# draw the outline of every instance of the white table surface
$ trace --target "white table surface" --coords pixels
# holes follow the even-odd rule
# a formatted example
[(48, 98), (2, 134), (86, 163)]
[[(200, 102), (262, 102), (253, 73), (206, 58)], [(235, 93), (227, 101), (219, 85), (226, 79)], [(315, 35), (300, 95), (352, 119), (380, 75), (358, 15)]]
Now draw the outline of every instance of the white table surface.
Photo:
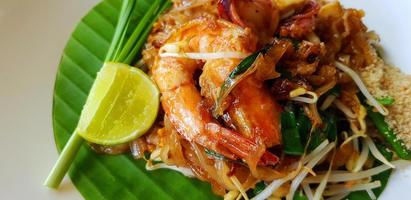
[[(55, 75), (61, 53), (67, 40), (77, 21), (98, 1), (94, 0), (0, 0), (0, 199), (4, 200), (13, 199), (25, 199), (40, 200), (55, 199), (59, 200), (70, 199), (82, 199), (80, 195), (72, 185), (70, 181), (66, 178), (58, 191), (49, 190), (41, 184), (57, 158), (57, 154), (54, 143), (51, 122), (51, 115), (52, 95)], [(371, 29), (375, 29), (383, 36), (382, 41), (394, 63), (411, 73), (411, 64), (409, 55), (411, 44), (410, 25), (411, 1), (401, 0), (360, 1), (350, 0), (344, 0), (347, 4), (366, 9), (367, 13), (366, 21)], [(394, 174), (390, 186), (383, 194), (382, 199), (406, 199), (407, 195), (411, 197), (411, 168), (401, 173)], [(399, 19), (397, 15), (402, 15), (407, 13)], [(387, 17), (380, 19), (382, 15)]]
[(57, 158), (57, 154), (54, 142), (51, 123), (51, 111), (53, 87), (56, 72), (61, 53), (70, 34), (73, 30), (76, 23), (92, 6), (96, 4), (97, 0), (0, 0), (0, 132), (0, 199), (5, 200), (24, 199), (41, 200), (54, 199), (65, 200), (82, 199), (67, 177), (58, 191), (49, 190), (41, 184)]

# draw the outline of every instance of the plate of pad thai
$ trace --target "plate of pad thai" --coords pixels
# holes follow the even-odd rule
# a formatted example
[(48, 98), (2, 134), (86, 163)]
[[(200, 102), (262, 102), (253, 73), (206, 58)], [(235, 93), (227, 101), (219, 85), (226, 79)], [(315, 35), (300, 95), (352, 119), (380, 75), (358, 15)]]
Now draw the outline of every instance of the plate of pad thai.
[[(385, 63), (379, 35), (363, 23), (364, 11), (345, 7), (338, 1), (312, 0), (177, 0), (171, 1), (157, 0), (155, 1), (123, 1), (112, 41), (106, 57), (95, 70), (98, 74), (86, 102), (79, 102), (83, 108), (78, 125), (73, 124), (74, 133), (66, 146), (78, 143), (79, 149), (83, 138), (88, 142), (79, 153), (100, 159), (126, 155), (133, 162), (139, 162), (140, 168), (146, 170), (144, 177), (157, 177), (149, 180), (155, 183), (174, 181), (156, 173), (176, 173), (179, 178), (204, 182), (215, 197), (227, 200), (300, 199), (318, 200), (323, 199), (377, 199), (384, 190), (392, 171), (407, 165), (411, 157), (410, 113), (411, 77)], [(130, 163), (121, 165), (119, 160), (113, 178), (128, 188), (144, 188), (144, 181), (126, 177)], [(84, 196), (91, 199), (101, 199), (88, 194), (81, 181), (75, 181), (85, 163), (75, 160), (70, 176)], [(153, 199), (164, 198), (153, 193), (143, 195), (144, 190), (127, 189), (137, 198)], [(170, 199), (192, 198), (184, 188), (177, 185), (175, 189), (188, 196), (169, 195)], [(150, 7), (139, 14), (141, 18), (133, 17), (140, 3)], [(59, 72), (55, 88), (65, 88), (59, 76), (66, 72)], [(60, 140), (57, 132), (56, 140), (61, 149), (69, 137)], [(63, 114), (55, 106), (55, 119)], [(70, 162), (63, 158), (66, 171)], [(102, 160), (103, 165), (111, 166), (108, 160)], [(112, 187), (108, 183), (104, 187), (97, 184), (96, 188)], [(139, 87), (145, 83), (151, 87)], [(48, 180), (56, 178), (52, 174)], [(113, 195), (105, 199), (115, 199)], [(194, 185), (201, 182), (189, 182)]]

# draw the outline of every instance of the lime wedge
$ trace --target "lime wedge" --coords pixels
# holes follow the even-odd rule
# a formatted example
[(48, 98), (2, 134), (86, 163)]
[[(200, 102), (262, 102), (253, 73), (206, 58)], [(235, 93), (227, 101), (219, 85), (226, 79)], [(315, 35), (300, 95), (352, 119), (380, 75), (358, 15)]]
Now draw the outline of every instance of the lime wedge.
[(83, 108), (76, 132), (86, 140), (93, 143), (104, 145), (113, 145), (128, 142), (145, 133), (155, 121), (159, 106), (159, 92), (156, 86), (148, 76), (143, 71), (125, 64), (108, 62), (102, 68), (99, 72), (93, 85), (84, 107)]

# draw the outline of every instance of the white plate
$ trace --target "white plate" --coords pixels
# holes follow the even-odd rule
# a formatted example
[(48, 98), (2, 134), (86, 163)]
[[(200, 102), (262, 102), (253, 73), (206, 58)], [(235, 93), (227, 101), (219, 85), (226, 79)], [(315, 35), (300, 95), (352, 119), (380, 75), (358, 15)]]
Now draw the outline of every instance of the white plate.
[[(54, 79), (61, 52), (76, 22), (95, 4), (98, 0), (72, 0), (68, 1), (58, 0), (0, 0), (0, 125), (0, 199), (83, 199), (67, 179), (66, 179), (59, 191), (51, 191), (42, 186), (43, 181), (57, 157), (53, 137), (51, 125), (51, 108)], [(381, 35), (382, 43), (392, 63), (411, 73), (411, 60), (409, 56), (409, 49), (411, 45), (411, 1), (401, 0), (343, 0), (345, 5), (366, 9), (365, 21), (369, 28), (375, 30)], [(411, 166), (407, 169), (396, 172), (391, 178), (387, 188), (381, 196), (382, 200), (411, 199)]]

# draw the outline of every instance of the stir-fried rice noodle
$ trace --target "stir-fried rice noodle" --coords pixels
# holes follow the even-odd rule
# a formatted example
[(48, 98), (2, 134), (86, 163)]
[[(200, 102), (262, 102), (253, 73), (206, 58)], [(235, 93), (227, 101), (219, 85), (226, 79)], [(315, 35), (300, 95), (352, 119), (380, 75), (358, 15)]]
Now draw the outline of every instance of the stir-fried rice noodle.
[[(379, 41), (375, 33), (369, 32), (362, 22), (363, 11), (343, 8), (338, 1), (307, 0), (287, 1), (247, 1), (173, 0), (174, 6), (160, 17), (153, 27), (142, 54), (144, 59), (137, 66), (148, 66), (148, 73), (159, 86), (162, 104), (156, 123), (145, 135), (127, 144), (115, 147), (91, 145), (98, 153), (115, 154), (130, 151), (135, 159), (147, 159), (146, 170), (167, 169), (177, 171), (185, 176), (199, 179), (210, 183), (214, 193), (223, 196), (225, 200), (244, 199), (262, 200), (270, 197), (292, 199), (300, 190), (310, 200), (330, 199), (335, 200), (343, 199), (352, 191), (366, 191), (372, 200), (377, 198), (372, 189), (380, 187), (382, 182), (370, 180), (372, 176), (401, 165), (404, 161), (390, 161), (377, 149), (379, 138), (371, 133), (372, 129), (366, 120), (367, 110), (371, 108), (383, 115), (388, 115), (388, 110), (373, 97), (357, 73), (374, 64), (377, 55), (373, 46)], [(301, 116), (308, 118), (306, 133), (301, 141), (303, 147), (296, 155), (286, 152), (284, 146), (287, 135), (282, 135), (281, 131), (284, 127), (281, 113), (290, 111), (294, 115), (298, 133), (303, 137), (301, 131), (306, 128)], [(249, 194), (262, 181), (267, 186), (252, 198)], [(313, 137), (328, 131), (338, 132), (336, 138), (331, 140), (329, 135), (321, 135), (320, 139)], [(255, 60), (247, 65), (238, 64), (250, 55), (256, 55)], [(377, 166), (373, 165), (374, 159), (383, 164)], [(365, 97), (365, 101), (359, 97), (359, 92)], [(276, 123), (276, 128), (269, 129)]]

